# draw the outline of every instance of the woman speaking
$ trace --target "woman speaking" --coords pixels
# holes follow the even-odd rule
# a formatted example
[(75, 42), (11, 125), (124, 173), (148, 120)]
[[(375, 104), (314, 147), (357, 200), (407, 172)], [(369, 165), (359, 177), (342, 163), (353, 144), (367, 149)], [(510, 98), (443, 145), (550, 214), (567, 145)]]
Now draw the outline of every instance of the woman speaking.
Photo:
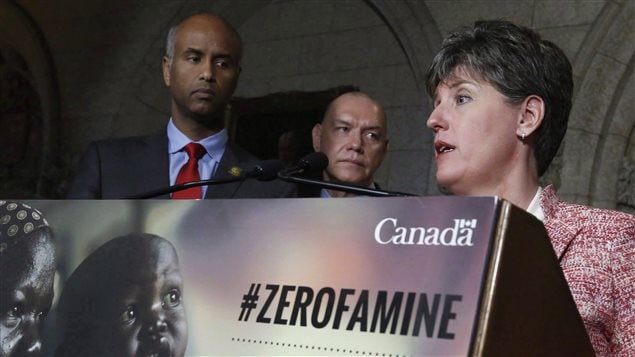
[(571, 105), (573, 86), (571, 65), (561, 49), (529, 29), (504, 21), (479, 21), (472, 26), (450, 34), (434, 58), (427, 75), (427, 90), (433, 99), (434, 109), (427, 121), (427, 126), (433, 131), (438, 183), (447, 190), (457, 195), (499, 196), (526, 210), (543, 221), (593, 346), (598, 355), (635, 355), (635, 215), (565, 203), (558, 199), (552, 186), (540, 187), (538, 179), (548, 168), (565, 134)]

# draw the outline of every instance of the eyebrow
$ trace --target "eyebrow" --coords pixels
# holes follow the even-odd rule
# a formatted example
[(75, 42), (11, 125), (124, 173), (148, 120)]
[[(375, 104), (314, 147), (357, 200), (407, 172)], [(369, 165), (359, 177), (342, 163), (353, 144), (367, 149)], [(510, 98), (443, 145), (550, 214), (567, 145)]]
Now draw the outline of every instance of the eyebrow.
[(171, 274), (176, 273), (180, 274), (181, 272), (180, 268), (178, 265), (174, 264), (173, 266), (169, 266), (159, 272), (162, 274)]
[(336, 117), (332, 117), (331, 121), (333, 122), (333, 125), (341, 124), (350, 125), (352, 120), (348, 118)]
[(447, 81), (446, 83), (448, 87), (452, 89), (464, 84), (470, 84), (476, 86), (478, 86), (478, 83), (474, 81), (465, 79), (455, 79), (457, 80)]
[[(351, 121), (347, 121), (346, 119), (336, 118), (334, 118), (333, 121), (334, 125), (340, 124), (351, 125), (352, 125)], [(362, 126), (361, 129), (364, 130), (383, 130), (382, 126), (380, 125), (376, 125), (374, 126)]]
[[(201, 50), (195, 48), (189, 47), (183, 51), (183, 55), (195, 54), (196, 55), (203, 56), (206, 54)], [(234, 58), (231, 54), (227, 53), (220, 53), (222, 54), (217, 54), (212, 57), (215, 58), (223, 58), (232, 59)]]
[[(462, 78), (457, 78), (455, 79), (449, 79), (443, 82), (449, 89), (454, 89), (464, 84), (467, 84), (479, 87), (479, 83), (475, 81)], [(432, 96), (433, 101), (437, 101), (438, 95), (437, 91), (436, 89), (433, 98)], [(437, 86), (437, 90), (438, 88), (440, 86)]]
[(203, 53), (202, 51), (194, 48), (189, 47), (182, 52), (184, 54), (197, 54), (202, 55)]

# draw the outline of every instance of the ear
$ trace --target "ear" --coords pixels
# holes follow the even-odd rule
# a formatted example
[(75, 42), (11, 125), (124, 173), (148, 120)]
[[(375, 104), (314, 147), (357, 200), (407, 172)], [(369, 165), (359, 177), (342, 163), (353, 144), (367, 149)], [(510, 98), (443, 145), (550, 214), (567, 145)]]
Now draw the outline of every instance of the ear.
[(536, 95), (529, 95), (521, 104), (521, 111), (516, 134), (520, 137), (529, 137), (538, 130), (544, 118), (545, 112), (545, 104), (542, 98)]
[(316, 123), (312, 130), (312, 142), (314, 151), (318, 152), (320, 151), (321, 139), (321, 134), (322, 128), (320, 123)]
[(164, 56), (163, 59), (162, 63), (163, 77), (165, 85), (168, 87), (170, 86), (170, 60), (166, 57), (168, 56)]

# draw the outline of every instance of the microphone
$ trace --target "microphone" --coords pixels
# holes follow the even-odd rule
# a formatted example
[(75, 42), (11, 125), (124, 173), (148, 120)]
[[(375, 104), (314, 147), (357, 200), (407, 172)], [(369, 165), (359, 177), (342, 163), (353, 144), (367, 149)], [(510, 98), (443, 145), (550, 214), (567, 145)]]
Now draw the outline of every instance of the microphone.
[(127, 197), (126, 199), (147, 199), (199, 186), (223, 184), (246, 180), (250, 178), (254, 178), (260, 181), (270, 181), (277, 178), (278, 173), (284, 169), (284, 164), (279, 160), (267, 160), (255, 164), (251, 169), (243, 174), (240, 172), (234, 176), (222, 178), (193, 181), (167, 187)]
[(306, 178), (294, 176), (301, 173), (322, 172), (328, 165), (328, 158), (324, 153), (318, 152), (313, 152), (300, 159), (296, 165), (288, 169), (278, 173), (278, 178), (284, 181), (302, 184), (351, 193), (358, 195), (372, 196), (377, 197), (400, 196), (417, 196), (412, 194), (399, 192), (378, 190), (360, 186)]
[(280, 171), (278, 175), (289, 176), (295, 175), (306, 172), (319, 172), (324, 170), (328, 165), (328, 157), (324, 153), (320, 152), (313, 152), (308, 154), (299, 160), (297, 164), (283, 171)]

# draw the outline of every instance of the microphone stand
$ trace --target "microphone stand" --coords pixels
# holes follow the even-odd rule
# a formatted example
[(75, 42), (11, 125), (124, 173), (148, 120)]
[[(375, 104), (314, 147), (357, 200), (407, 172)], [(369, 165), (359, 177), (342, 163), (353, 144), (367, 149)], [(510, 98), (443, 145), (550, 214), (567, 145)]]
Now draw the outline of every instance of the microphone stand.
[(241, 175), (216, 179), (210, 179), (187, 182), (179, 185), (175, 185), (128, 197), (128, 199), (144, 199), (151, 198), (183, 190), (194, 187), (209, 185), (223, 184), (241, 181), (253, 178), (262, 181), (269, 181), (275, 179), (279, 171), (284, 168), (284, 164), (279, 160), (266, 160), (253, 165), (252, 169)]
[(189, 188), (207, 185), (223, 184), (241, 181), (248, 177), (242, 176), (238, 176), (236, 177), (232, 177), (221, 179), (211, 179), (196, 181), (188, 182), (181, 184), (155, 190), (144, 193), (130, 196), (125, 199), (147, 199), (187, 189)]
[(278, 176), (281, 180), (296, 183), (304, 184), (312, 186), (351, 193), (359, 195), (363, 195), (377, 197), (394, 197), (417, 196), (413, 194), (380, 190), (372, 189), (354, 185), (337, 183), (294, 176), (288, 174), (284, 172), (279, 172)]

